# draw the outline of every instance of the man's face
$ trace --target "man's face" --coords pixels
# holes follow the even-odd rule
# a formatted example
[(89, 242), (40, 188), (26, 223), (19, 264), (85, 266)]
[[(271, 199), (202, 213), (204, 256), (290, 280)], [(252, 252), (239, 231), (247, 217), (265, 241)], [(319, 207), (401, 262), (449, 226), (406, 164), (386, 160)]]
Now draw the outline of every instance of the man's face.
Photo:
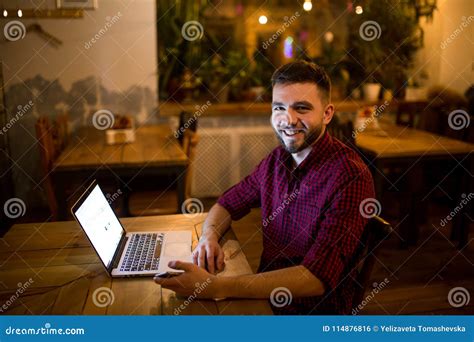
[(295, 83), (293, 84), (277, 84), (273, 87), (272, 114), (271, 120), (273, 128), (282, 146), (290, 153), (297, 153), (310, 146), (319, 138), (325, 126), (330, 122), (334, 110), (332, 105), (323, 105), (319, 91), (316, 85), (312, 83)]

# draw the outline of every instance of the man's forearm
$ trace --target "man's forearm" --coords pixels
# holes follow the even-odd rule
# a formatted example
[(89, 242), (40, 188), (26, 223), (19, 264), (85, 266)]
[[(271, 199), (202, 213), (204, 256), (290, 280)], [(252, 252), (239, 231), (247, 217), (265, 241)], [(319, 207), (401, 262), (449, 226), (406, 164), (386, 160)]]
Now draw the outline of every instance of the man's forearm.
[(216, 203), (210, 210), (206, 219), (203, 225), (202, 238), (206, 238), (215, 239), (219, 240), (224, 234), (230, 226), (232, 221), (230, 213), (222, 206)]
[(325, 292), (324, 284), (304, 266), (294, 266), (288, 268), (256, 274), (234, 277), (226, 277), (218, 278), (219, 283), (217, 297), (250, 298), (269, 298), (273, 290), (278, 287), (285, 287), (290, 291), (293, 297), (299, 297), (320, 296)]

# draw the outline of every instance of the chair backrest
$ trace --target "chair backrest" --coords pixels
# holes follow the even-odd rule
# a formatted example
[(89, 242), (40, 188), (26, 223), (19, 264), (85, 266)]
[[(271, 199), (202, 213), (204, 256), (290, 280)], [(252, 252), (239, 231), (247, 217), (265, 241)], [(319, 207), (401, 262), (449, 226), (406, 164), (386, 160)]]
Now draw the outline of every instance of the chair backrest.
[(61, 114), (57, 116), (53, 126), (53, 141), (55, 145), (56, 153), (55, 158), (59, 157), (59, 155), (68, 143), (69, 133), (69, 120), (67, 114)]
[(392, 232), (392, 228), (390, 224), (378, 216), (375, 216), (370, 219), (365, 228), (362, 237), (362, 242), (357, 251), (356, 252), (355, 260), (358, 260), (355, 266), (358, 272), (356, 280), (356, 290), (354, 294), (352, 306), (353, 308), (357, 308), (364, 298), (364, 294), (369, 284), (377, 253), (382, 241), (386, 239)]
[(396, 124), (398, 125), (411, 127), (415, 127), (415, 117), (420, 116), (421, 118), (423, 112), (428, 105), (428, 101), (417, 101), (403, 102), (403, 101), (399, 103), (396, 115)]
[(36, 130), (36, 134), (40, 150), (40, 154), (42, 166), (42, 171), (47, 175), (50, 171), (56, 155), (56, 150), (53, 138), (53, 134), (49, 119), (46, 117), (40, 117), (37, 121), (35, 126)]
[(45, 190), (49, 208), (51, 212), (52, 219), (56, 220), (58, 216), (58, 206), (51, 174), (53, 163), (59, 155), (64, 147), (67, 140), (68, 131), (67, 128), (67, 116), (63, 115), (58, 117), (56, 122), (52, 125), (47, 117), (39, 117), (35, 125), (36, 133), (38, 143), (42, 170), (44, 176), (42, 184)]
[(183, 142), (182, 146), (188, 158), (188, 166), (185, 177), (185, 195), (186, 199), (191, 197), (191, 186), (194, 167), (194, 163), (196, 152), (197, 145), (199, 141), (199, 137), (197, 133), (191, 130), (189, 130), (184, 132), (183, 137)]
[(349, 120), (345, 121), (341, 120), (335, 113), (331, 121), (327, 126), (327, 129), (331, 136), (336, 138), (348, 146), (351, 147), (355, 146), (355, 139), (353, 135), (354, 131), (354, 127), (353, 122)]
[(186, 132), (195, 132), (197, 131), (198, 119), (192, 113), (184, 111), (183, 110), (180, 114), (178, 132), (178, 134), (177, 138), (181, 145), (183, 145), (184, 137)]

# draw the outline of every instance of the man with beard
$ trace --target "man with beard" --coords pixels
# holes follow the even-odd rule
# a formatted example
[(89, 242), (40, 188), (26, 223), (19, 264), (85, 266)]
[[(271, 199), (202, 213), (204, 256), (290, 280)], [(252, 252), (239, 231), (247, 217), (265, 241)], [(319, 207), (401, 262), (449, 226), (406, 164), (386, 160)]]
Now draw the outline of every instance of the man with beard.
[[(354, 254), (368, 219), (362, 215), (359, 208), (363, 200), (374, 197), (373, 180), (367, 167), (353, 150), (329, 135), (326, 129), (334, 114), (334, 108), (330, 100), (330, 81), (323, 68), (311, 63), (299, 61), (287, 64), (276, 70), (272, 77), (273, 92), (271, 124), (281, 144), (268, 155), (249, 176), (225, 192), (211, 209), (204, 223), (200, 241), (193, 253), (194, 264), (177, 261), (170, 263), (171, 267), (185, 271), (182, 275), (169, 279), (155, 278), (156, 282), (183, 295), (192, 295), (196, 283), (208, 282), (206, 288), (198, 295), (202, 298), (230, 297), (239, 298), (270, 298), (275, 313), (294, 314), (346, 314), (350, 312), (355, 285)], [(215, 272), (224, 269), (224, 256), (218, 241), (234, 220), (239, 220), (255, 207), (262, 207), (263, 249), (258, 274), (234, 277), (215, 277)], [(278, 299), (273, 296), (284, 295), (287, 306), (280, 307)]]

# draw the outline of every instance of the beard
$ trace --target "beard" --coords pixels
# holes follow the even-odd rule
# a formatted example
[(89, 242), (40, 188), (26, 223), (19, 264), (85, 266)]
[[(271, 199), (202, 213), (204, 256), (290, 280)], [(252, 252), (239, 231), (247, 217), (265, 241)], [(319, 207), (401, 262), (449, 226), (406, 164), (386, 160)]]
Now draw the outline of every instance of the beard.
[(304, 137), (302, 142), (299, 143), (295, 141), (287, 141), (286, 143), (283, 135), (285, 134), (281, 131), (285, 129), (300, 129), (299, 127), (293, 126), (280, 127), (276, 128), (272, 126), (277, 138), (282, 146), (287, 152), (292, 153), (296, 153), (301, 151), (312, 145), (320, 136), (323, 129), (323, 125), (322, 123), (310, 130), (303, 130)]

